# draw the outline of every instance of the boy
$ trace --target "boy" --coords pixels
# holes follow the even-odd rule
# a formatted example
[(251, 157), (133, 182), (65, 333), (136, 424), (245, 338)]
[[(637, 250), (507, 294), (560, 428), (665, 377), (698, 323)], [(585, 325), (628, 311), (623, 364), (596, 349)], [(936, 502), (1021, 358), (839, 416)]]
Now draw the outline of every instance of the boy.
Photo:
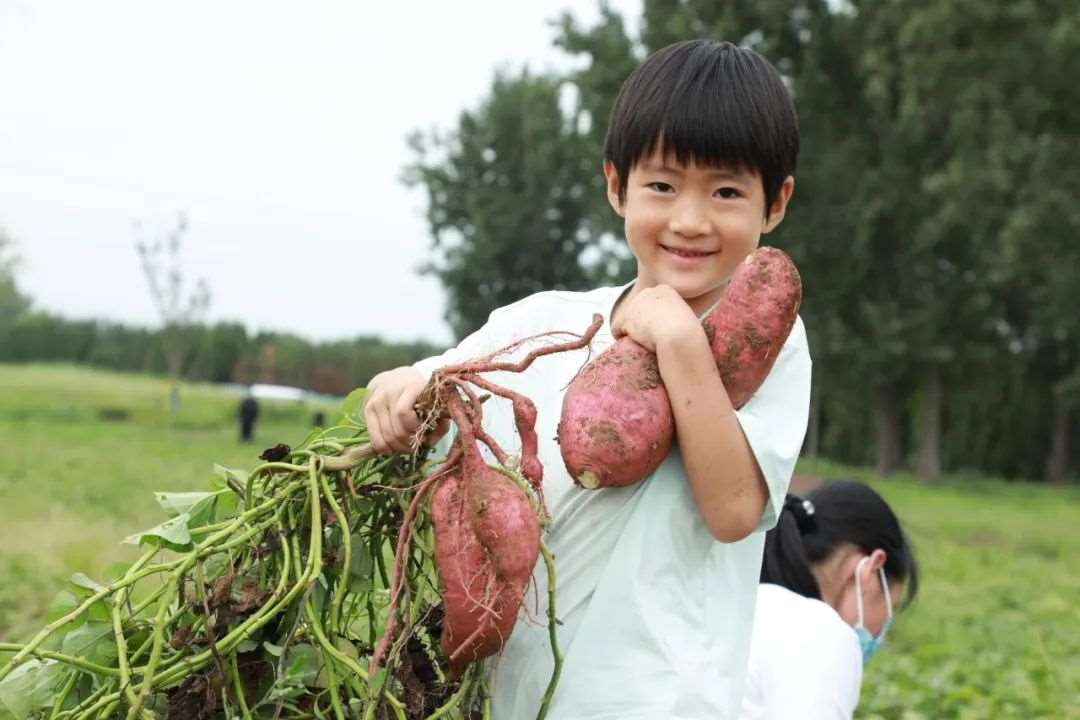
[[(674, 413), (678, 444), (650, 478), (634, 486), (589, 492), (575, 487), (564, 469), (555, 439), (563, 390), (588, 358), (585, 350), (542, 357), (523, 374), (495, 373), (491, 380), (530, 397), (537, 404), (546, 500), (553, 519), (544, 540), (556, 555), (558, 634), (565, 661), (548, 719), (736, 718), (741, 700), (764, 535), (779, 514), (806, 428), (810, 387), (810, 361), (802, 322), (798, 319), (765, 383), (741, 411), (732, 410), (699, 319), (716, 303), (735, 268), (782, 219), (792, 192), (799, 133), (793, 104), (776, 70), (753, 51), (701, 39), (677, 44), (654, 53), (626, 81), (611, 113), (603, 164), (610, 204), (625, 221), (626, 240), (637, 261), (637, 278), (626, 286), (584, 292), (545, 292), (493, 312), (487, 324), (445, 355), (374, 377), (365, 411), (372, 442), (378, 451), (408, 452), (418, 422), (411, 406), (433, 369), (491, 352), (519, 339), (548, 331), (583, 331), (595, 311), (606, 319), (591, 348), (596, 355), (623, 333), (655, 352)], [(534, 718), (551, 673), (552, 663), (545, 622), (546, 582), (542, 564), (511, 637), (490, 668), (494, 719)], [(485, 426), (500, 444), (513, 446), (513, 421), (508, 404), (493, 400), (485, 404)]]

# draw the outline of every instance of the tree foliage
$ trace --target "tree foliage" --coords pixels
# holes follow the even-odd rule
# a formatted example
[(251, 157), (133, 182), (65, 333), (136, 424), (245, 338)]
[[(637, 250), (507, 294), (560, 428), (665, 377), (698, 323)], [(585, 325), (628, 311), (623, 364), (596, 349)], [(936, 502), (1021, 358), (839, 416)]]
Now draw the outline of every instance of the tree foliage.
[(427, 215), (433, 238), (433, 258), (423, 269), (439, 278), (448, 293), (447, 320), (459, 338), (481, 326), (491, 310), (541, 290), (585, 288), (593, 279), (581, 256), (590, 236), (583, 224), (599, 162), (584, 151), (586, 144), (575, 117), (561, 107), (564, 83), (558, 79), (525, 71), (498, 74), (488, 97), (477, 109), (462, 112), (454, 131), (413, 134), (411, 143), (417, 157), (406, 173), (406, 181), (425, 189), (429, 205)]
[[(564, 164), (583, 174), (571, 181), (588, 190), (578, 223), (595, 249), (621, 233), (621, 223), (606, 204), (599, 169), (607, 116), (623, 79), (646, 54), (675, 41), (707, 35), (757, 49), (777, 66), (796, 98), (803, 139), (794, 200), (782, 227), (765, 240), (790, 252), (802, 271), (805, 289), (804, 315), (816, 364), (812, 448), (841, 461), (875, 463), (885, 472), (908, 464), (930, 479), (944, 468), (975, 468), (986, 472), (1063, 480), (1079, 458), (1074, 413), (1080, 394), (1079, 297), (1079, 230), (1080, 99), (1071, 71), (1080, 71), (1080, 9), (1050, 0), (1004, 3), (952, 0), (929, 4), (905, 0), (738, 0), (721, 4), (704, 0), (644, 0), (639, 35), (631, 36), (621, 15), (602, 3), (599, 21), (586, 27), (566, 13), (556, 24), (555, 44), (579, 62), (565, 79), (576, 88), (578, 133), (554, 141), (586, 160)], [(455, 188), (480, 188), (467, 165), (453, 164)], [(515, 246), (520, 227), (486, 236), (485, 246)], [(473, 295), (478, 320), (499, 303), (494, 297)], [(612, 270), (613, 277), (632, 277), (633, 259)], [(472, 292), (465, 283), (446, 284), (451, 295)], [(465, 206), (455, 223), (467, 227), (474, 217)], [(497, 156), (504, 146), (494, 137), (489, 148)]]
[(14, 324), (29, 308), (29, 300), (19, 289), (16, 283), (15, 274), (18, 259), (14, 251), (15, 243), (13, 238), (0, 226), (0, 347), (9, 341), (11, 329)]

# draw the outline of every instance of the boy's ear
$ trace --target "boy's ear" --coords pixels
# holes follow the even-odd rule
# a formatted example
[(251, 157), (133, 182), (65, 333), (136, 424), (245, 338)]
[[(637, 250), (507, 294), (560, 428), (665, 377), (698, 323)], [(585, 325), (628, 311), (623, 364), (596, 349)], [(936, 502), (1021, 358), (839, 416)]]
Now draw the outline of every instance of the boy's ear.
[(618, 174), (613, 164), (606, 159), (603, 164), (603, 170), (606, 182), (606, 191), (608, 200), (614, 210), (620, 217), (624, 217), (623, 204), (619, 197), (618, 189), (619, 185)]
[(783, 219), (785, 214), (787, 205), (793, 193), (794, 185), (794, 181), (793, 177), (789, 175), (785, 179), (769, 209), (769, 212), (764, 221), (764, 225), (762, 229), (762, 233), (769, 233), (779, 225)]

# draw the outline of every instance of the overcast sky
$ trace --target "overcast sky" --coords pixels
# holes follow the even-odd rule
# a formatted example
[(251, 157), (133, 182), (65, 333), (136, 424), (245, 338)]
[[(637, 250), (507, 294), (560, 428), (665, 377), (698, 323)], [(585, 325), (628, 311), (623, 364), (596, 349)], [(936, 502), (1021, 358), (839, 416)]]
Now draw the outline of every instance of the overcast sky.
[[(288, 330), (316, 340), (375, 333), (391, 339), (449, 341), (442, 290), (434, 279), (416, 274), (429, 246), (422, 191), (404, 188), (399, 174), (411, 157), (404, 140), (414, 128), (452, 128), (458, 113), (485, 96), (496, 68), (528, 62), (535, 69), (567, 67), (570, 63), (552, 47), (549, 20), (566, 8), (588, 23), (597, 17), (596, 2), (571, 0), (418, 2), (227, 0), (0, 0), (0, 223), (16, 241), (23, 262), (17, 280), (38, 307), (73, 317), (94, 317), (147, 325), (158, 323), (134, 250), (134, 221), (141, 221), (145, 236), (169, 232), (180, 210), (189, 216), (183, 266), (193, 278), (205, 277), (212, 290), (211, 320), (236, 319), (255, 329)], [(639, 14), (640, 0), (616, 0), (610, 4), (632, 20)]]

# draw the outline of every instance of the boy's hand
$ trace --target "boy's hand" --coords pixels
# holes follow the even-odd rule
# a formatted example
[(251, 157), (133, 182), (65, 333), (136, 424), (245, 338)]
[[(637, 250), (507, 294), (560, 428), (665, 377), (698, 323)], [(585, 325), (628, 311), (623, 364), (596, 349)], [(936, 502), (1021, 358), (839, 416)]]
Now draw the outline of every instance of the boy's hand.
[(614, 337), (628, 336), (643, 347), (655, 353), (658, 346), (695, 332), (703, 332), (701, 324), (685, 300), (670, 286), (661, 284), (641, 291), (630, 300), (620, 311), (612, 329)]
[[(368, 430), (370, 443), (379, 454), (408, 453), (414, 452), (413, 440), (421, 422), (414, 409), (415, 401), (427, 383), (422, 375), (409, 365), (376, 374), (368, 384), (368, 395), (362, 412)], [(444, 421), (428, 435), (427, 440), (433, 442), (443, 435), (448, 428), (448, 423)]]

